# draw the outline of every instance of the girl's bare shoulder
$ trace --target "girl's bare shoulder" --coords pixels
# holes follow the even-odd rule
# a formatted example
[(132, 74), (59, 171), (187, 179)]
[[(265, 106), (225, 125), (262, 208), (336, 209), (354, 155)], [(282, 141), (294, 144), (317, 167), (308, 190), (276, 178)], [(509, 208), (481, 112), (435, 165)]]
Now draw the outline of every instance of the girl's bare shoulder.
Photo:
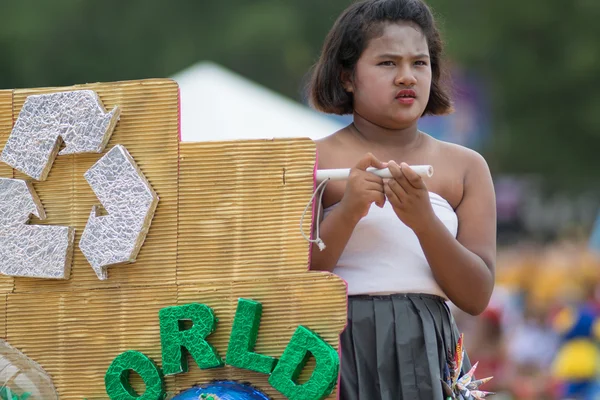
[(450, 164), (456, 168), (462, 169), (464, 174), (471, 169), (474, 168), (480, 169), (481, 168), (489, 169), (487, 163), (483, 156), (478, 152), (474, 150), (458, 144), (447, 142), (433, 138), (431, 138), (434, 151), (443, 162), (443, 164), (449, 165)]
[(474, 150), (457, 144), (446, 142), (432, 138), (430, 145), (431, 152), (429, 153), (431, 162), (434, 166), (434, 177), (428, 186), (431, 186), (431, 190), (441, 195), (456, 209), (463, 201), (467, 192), (475, 186), (480, 186), (484, 181), (486, 187), (491, 180), (491, 174), (487, 163), (483, 156)]
[(330, 135), (315, 141), (318, 158), (318, 168), (335, 168), (340, 161), (339, 158), (344, 153), (344, 149), (349, 145), (346, 139), (347, 135), (344, 128)]

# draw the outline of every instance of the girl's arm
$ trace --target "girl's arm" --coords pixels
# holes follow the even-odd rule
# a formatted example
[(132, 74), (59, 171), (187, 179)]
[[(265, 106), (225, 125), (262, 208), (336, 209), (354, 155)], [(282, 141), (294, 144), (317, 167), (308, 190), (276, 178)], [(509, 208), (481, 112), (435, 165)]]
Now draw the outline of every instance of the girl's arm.
[(458, 233), (456, 239), (434, 213), (429, 200), (429, 194), (422, 179), (404, 163), (401, 168), (392, 162), (389, 167), (393, 171), (395, 178), (386, 184), (386, 193), (400, 219), (413, 229), (416, 234), (436, 280), (448, 297), (455, 305), (471, 315), (477, 315), (484, 311), (488, 304), (493, 291), (495, 275), (496, 241), (496, 211), (495, 196), (492, 179), (486, 161), (476, 152), (468, 152), (464, 182), (463, 198), (456, 210), (459, 222)]
[(356, 218), (352, 218), (345, 214), (340, 205), (332, 210), (326, 218), (322, 220), (320, 227), (320, 237), (327, 247), (322, 252), (315, 243), (312, 244), (311, 259), (311, 270), (329, 271), (333, 271), (343, 251), (347, 244), (358, 221)]
[(327, 247), (322, 252), (314, 243), (312, 249), (311, 270), (332, 271), (335, 267), (337, 262), (348, 242), (357, 223), (366, 215), (372, 203), (376, 204), (380, 207), (384, 207), (385, 201), (383, 179), (365, 170), (369, 167), (384, 168), (388, 165), (381, 162), (368, 152), (351, 171), (344, 195), (338, 206), (334, 208), (328, 216), (319, 225), (321, 238)]

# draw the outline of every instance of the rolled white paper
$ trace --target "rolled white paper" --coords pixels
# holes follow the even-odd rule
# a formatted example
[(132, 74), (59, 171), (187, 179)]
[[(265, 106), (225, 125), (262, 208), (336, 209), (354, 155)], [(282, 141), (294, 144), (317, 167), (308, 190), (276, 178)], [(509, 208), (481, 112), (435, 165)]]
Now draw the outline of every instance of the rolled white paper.
[[(349, 169), (327, 169), (317, 170), (316, 175), (316, 181), (319, 183), (327, 179), (334, 180), (344, 180), (348, 179), (351, 170)], [(433, 167), (430, 165), (414, 165), (409, 167), (422, 177), (429, 177), (433, 176)], [(382, 169), (377, 169), (372, 167), (367, 169), (367, 171), (383, 178), (392, 178), (392, 175), (388, 168)]]

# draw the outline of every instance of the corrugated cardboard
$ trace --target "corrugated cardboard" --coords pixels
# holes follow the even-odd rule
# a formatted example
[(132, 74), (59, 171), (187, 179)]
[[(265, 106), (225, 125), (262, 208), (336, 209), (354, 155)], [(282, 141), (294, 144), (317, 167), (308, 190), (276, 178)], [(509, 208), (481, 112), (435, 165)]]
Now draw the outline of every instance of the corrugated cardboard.
[[(279, 358), (298, 324), (307, 326), (336, 348), (346, 320), (345, 286), (341, 280), (329, 274), (308, 271), (308, 244), (300, 235), (300, 218), (313, 192), (314, 144), (309, 139), (197, 143), (178, 143), (178, 85), (168, 80), (141, 81), (17, 91), (6, 91), (0, 92), (0, 140), (5, 141), (25, 99), (29, 94), (86, 88), (96, 89), (107, 110), (118, 104), (122, 109), (121, 118), (105, 152), (117, 144), (124, 144), (161, 199), (145, 243), (135, 264), (108, 268), (108, 281), (99, 281), (76, 245), (71, 277), (66, 281), (13, 278), (0, 277), (0, 314), (0, 332), (11, 344), (42, 365), (51, 376), (62, 400), (105, 399), (104, 375), (112, 360), (124, 350), (139, 350), (161, 365), (161, 354), (158, 312), (163, 307), (198, 302), (211, 306), (219, 319), (217, 330), (208, 339), (224, 358), (238, 298), (248, 298), (263, 303), (263, 316), (255, 351)], [(58, 156), (47, 180), (33, 183), (48, 215), (47, 220), (30, 222), (75, 226), (77, 244), (93, 205), (99, 202), (83, 177), (84, 173), (102, 154)], [(166, 378), (167, 390), (170, 395), (216, 378), (251, 382), (277, 400), (284, 397), (269, 386), (266, 375), (227, 367), (203, 372), (190, 360), (190, 372)], [(305, 217), (304, 230), (310, 232), (311, 209)], [(307, 380), (314, 365), (312, 361), (299, 380)], [(132, 382), (140, 394), (144, 389), (138, 376)], [(0, 172), (4, 177), (12, 171), (5, 166)]]

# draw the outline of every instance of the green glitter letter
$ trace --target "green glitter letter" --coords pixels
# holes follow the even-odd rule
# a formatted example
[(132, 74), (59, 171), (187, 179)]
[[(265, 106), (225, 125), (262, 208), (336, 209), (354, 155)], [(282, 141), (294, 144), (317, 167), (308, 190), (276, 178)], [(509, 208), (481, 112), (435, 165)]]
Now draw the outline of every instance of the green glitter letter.
[[(163, 378), (159, 369), (150, 359), (140, 352), (134, 351), (126, 351), (115, 358), (107, 370), (105, 377), (105, 386), (107, 394), (111, 400), (164, 400), (165, 394)], [(129, 383), (129, 373), (132, 370), (139, 374), (146, 385), (146, 391), (139, 397)]]
[[(299, 326), (291, 339), (269, 379), (270, 385), (291, 400), (320, 400), (328, 396), (336, 385), (339, 371), (339, 356), (335, 349), (320, 338), (317, 334), (302, 326)], [(298, 386), (296, 382), (311, 354), (316, 358), (316, 366), (308, 382)]]
[[(216, 327), (216, 319), (212, 309), (204, 304), (193, 303), (188, 305), (168, 307), (159, 311), (162, 352), (162, 364), (164, 375), (176, 374), (188, 371), (187, 358), (181, 349), (185, 347), (201, 369), (217, 368), (224, 365), (216, 350), (206, 341), (206, 337), (213, 333)], [(189, 330), (181, 330), (181, 323), (186, 320), (191, 320), (193, 325)]]
[(226, 358), (226, 363), (235, 367), (254, 371), (265, 374), (270, 374), (274, 367), (277, 361), (275, 358), (255, 353), (254, 349), (257, 339), (262, 311), (262, 305), (255, 301), (244, 299), (239, 299), (231, 333)]

